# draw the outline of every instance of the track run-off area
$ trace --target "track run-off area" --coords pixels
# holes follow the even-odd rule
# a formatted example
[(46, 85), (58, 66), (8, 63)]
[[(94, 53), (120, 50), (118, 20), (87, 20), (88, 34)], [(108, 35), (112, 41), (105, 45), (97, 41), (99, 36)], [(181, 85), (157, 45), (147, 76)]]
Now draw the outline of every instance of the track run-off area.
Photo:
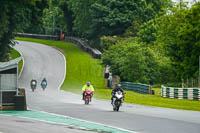
[[(41, 130), (41, 132), (55, 131), (60, 132), (95, 132), (117, 132), (121, 133), (125, 132), (142, 133), (200, 133), (200, 112), (162, 108), (132, 104), (124, 103), (119, 112), (113, 112), (110, 101), (104, 100), (93, 99), (90, 105), (85, 105), (81, 99), (81, 95), (63, 91), (59, 89), (66, 76), (66, 62), (65, 58), (60, 51), (48, 46), (36, 43), (20, 41), (17, 41), (20, 43), (14, 47), (21, 53), (24, 60), (24, 66), (19, 81), (19, 88), (26, 88), (26, 98), (29, 111), (4, 111), (0, 113), (0, 132), (21, 132), (22, 128), (16, 128), (20, 125), (25, 128), (23, 124), (27, 125), (28, 129), (24, 132), (35, 132)], [(36, 79), (38, 82), (38, 86), (34, 93), (30, 88), (30, 83), (31, 79)], [(40, 87), (40, 83), (45, 76), (48, 82), (48, 88), (44, 91)], [(5, 127), (10, 126), (10, 130)], [(11, 124), (4, 124), (8, 122)]]

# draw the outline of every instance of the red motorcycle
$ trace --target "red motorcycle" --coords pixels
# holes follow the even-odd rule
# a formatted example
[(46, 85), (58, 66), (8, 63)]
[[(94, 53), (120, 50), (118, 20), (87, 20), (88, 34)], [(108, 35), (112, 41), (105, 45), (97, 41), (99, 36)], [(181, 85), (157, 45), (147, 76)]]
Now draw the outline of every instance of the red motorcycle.
[(93, 91), (91, 90), (86, 90), (84, 94), (84, 98), (85, 104), (89, 104), (90, 101), (91, 103), (91, 99), (93, 95)]

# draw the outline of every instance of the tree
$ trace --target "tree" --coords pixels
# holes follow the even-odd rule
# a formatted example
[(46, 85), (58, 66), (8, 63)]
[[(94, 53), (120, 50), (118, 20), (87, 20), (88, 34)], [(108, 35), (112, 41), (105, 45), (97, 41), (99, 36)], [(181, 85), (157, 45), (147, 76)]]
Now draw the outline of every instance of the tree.
[(194, 5), (189, 9), (182, 7), (183, 8), (178, 7), (178, 8), (175, 7), (170, 9), (167, 14), (158, 17), (144, 24), (138, 34), (141, 40), (147, 44), (152, 46), (158, 49), (158, 52), (162, 52), (167, 57), (171, 60), (168, 62), (172, 65), (171, 69), (175, 74), (176, 79), (175, 81), (179, 80), (179, 81), (183, 78), (197, 78), (199, 73), (198, 68), (198, 64), (200, 52), (199, 53), (200, 48), (199, 41), (199, 28), (200, 26), (198, 20), (200, 20), (200, 15), (199, 17), (200, 9), (200, 4), (198, 3)]
[(35, 3), (33, 4), (29, 4), (29, 3), (25, 5), (24, 4), (24, 8), (28, 10), (30, 12), (25, 16), (27, 17), (29, 22), (26, 27), (25, 26), (23, 31), (26, 33), (29, 33), (38, 34), (42, 32), (43, 32), (43, 10), (48, 7), (48, 1), (46, 0), (35, 0)]
[(101, 36), (111, 36), (116, 35), (120, 36), (124, 34), (127, 29), (131, 26), (130, 31), (136, 35), (136, 33), (139, 29), (139, 26), (143, 23), (155, 17), (156, 14), (164, 8), (168, 7), (170, 2), (169, 0), (157, 0), (156, 2), (151, 0), (134, 0), (136, 1), (130, 0), (87, 0), (84, 1), (80, 0), (62, 0), (61, 5), (63, 4), (62, 8), (64, 12), (66, 18), (69, 22), (67, 25), (73, 29), (71, 29), (76, 36), (83, 37), (89, 40), (93, 46), (99, 47), (100, 41)]
[(169, 66), (165, 65), (169, 62), (167, 62), (167, 58), (162, 58), (162, 57), (161, 53), (156, 52), (156, 50), (150, 47), (147, 47), (144, 43), (138, 42), (140, 41), (136, 38), (127, 38), (118, 42), (114, 45), (110, 46), (108, 50), (106, 50), (103, 54), (103, 62), (104, 64), (108, 64), (111, 68), (111, 72), (115, 75), (121, 76), (120, 77), (122, 81), (124, 81), (139, 82), (151, 84), (159, 83), (162, 81), (164, 81), (169, 74), (163, 73), (162, 75), (161, 71), (165, 68), (166, 72), (170, 72), (168, 70)]
[(196, 3), (190, 10), (188, 10), (185, 16), (185, 23), (184, 23), (179, 31), (177, 36), (178, 40), (177, 45), (179, 49), (180, 59), (182, 60), (178, 65), (179, 69), (183, 70), (180, 75), (182, 76), (180, 77), (184, 77), (184, 76), (196, 78), (199, 76), (199, 72), (198, 70), (199, 64), (200, 46), (200, 39), (199, 41), (200, 35), (200, 22), (199, 24), (200, 16), (200, 3)]
[(72, 8), (69, 3), (69, 0), (61, 0), (59, 4), (59, 8), (61, 8), (61, 11), (62, 9), (64, 15), (63, 17), (64, 25), (63, 23), (64, 28), (63, 30), (68, 34), (66, 35), (72, 36), (74, 35), (73, 31), (74, 23), (74, 17), (73, 13)]
[[(29, 9), (29, 6), (35, 6), (38, 2), (42, 2), (44, 0), (40, 1), (30, 0), (29, 1), (25, 0), (11, 0), (9, 1), (5, 0), (1, 0), (0, 3), (0, 29), (1, 27), (0, 34), (0, 61), (4, 61), (8, 60), (9, 55), (11, 47), (14, 44), (12, 40), (14, 37), (14, 33), (18, 31), (22, 31), (30, 25), (28, 24), (31, 24), (30, 16), (29, 16), (31, 12), (31, 9)], [(32, 12), (33, 14), (35, 13), (33, 12)], [(33, 20), (36, 21), (38, 20)]]

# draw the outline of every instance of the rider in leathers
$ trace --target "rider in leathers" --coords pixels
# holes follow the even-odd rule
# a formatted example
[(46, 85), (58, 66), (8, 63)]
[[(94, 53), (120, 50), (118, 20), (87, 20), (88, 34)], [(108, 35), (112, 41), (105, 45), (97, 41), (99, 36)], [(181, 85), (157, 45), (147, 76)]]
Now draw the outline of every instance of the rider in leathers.
[(123, 101), (124, 99), (124, 94), (125, 94), (123, 89), (122, 89), (120, 84), (116, 84), (114, 89), (112, 90), (111, 95), (112, 95), (111, 100), (111, 104), (113, 104), (113, 98), (115, 97), (115, 93), (118, 91), (121, 91), (123, 95)]
[[(90, 82), (87, 82), (86, 85), (83, 86), (82, 91), (82, 97), (83, 95), (82, 100), (84, 100), (84, 96), (85, 92), (87, 89), (91, 89), (92, 90), (92, 94), (93, 96), (94, 89)], [(90, 98), (90, 100), (91, 100), (91, 99)]]

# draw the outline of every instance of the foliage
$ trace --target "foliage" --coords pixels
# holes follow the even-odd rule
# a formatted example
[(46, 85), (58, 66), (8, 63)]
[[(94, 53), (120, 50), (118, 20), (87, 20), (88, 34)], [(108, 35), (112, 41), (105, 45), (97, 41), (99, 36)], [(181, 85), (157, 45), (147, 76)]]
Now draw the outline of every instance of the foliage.
[[(182, 78), (197, 78), (199, 73), (198, 68), (198, 64), (200, 52), (199, 34), (199, 22), (200, 4), (197, 4), (190, 8), (192, 9), (182, 8), (171, 8), (168, 12), (164, 13), (165, 11), (161, 13), (162, 15), (155, 18), (146, 22), (140, 26), (139, 31), (136, 35), (138, 39), (134, 40), (130, 40), (128, 37), (121, 38), (122, 42), (115, 42), (114, 45), (109, 41), (109, 37), (103, 39), (102, 42), (107, 49), (103, 55), (103, 59), (104, 63), (111, 66), (111, 71), (115, 74), (119, 75), (121, 78), (123, 80), (153, 84), (157, 84), (161, 83), (163, 84), (172, 83), (176, 83), (180, 82)], [(135, 34), (129, 34), (129, 36), (135, 36)]]
[(161, 72), (164, 67), (167, 67), (164, 65), (162, 65), (162, 61), (166, 60), (166, 58), (161, 58), (161, 54), (155, 52), (155, 49), (148, 47), (143, 43), (139, 42), (137, 38), (128, 38), (121, 41), (120, 41), (114, 45), (110, 46), (108, 50), (105, 50), (104, 54), (103, 55), (103, 63), (107, 64), (111, 66), (111, 72), (116, 75), (120, 75), (121, 79), (122, 80), (134, 82), (139, 82), (151, 84), (158, 83), (162, 80), (166, 76), (163, 75), (164, 77), (161, 76), (162, 74)]
[(200, 33), (199, 29), (200, 25), (199, 23), (200, 17), (199, 15), (200, 11), (200, 3), (197, 3), (197, 4), (191, 7), (191, 9), (177, 8), (173, 9), (170, 14), (161, 18), (161, 23), (159, 27), (157, 38), (155, 42), (156, 45), (160, 45), (164, 49), (167, 56), (169, 56), (172, 62), (171, 63), (174, 67), (176, 71), (177, 79), (185, 78), (189, 77), (190, 78), (197, 78), (198, 76), (198, 64), (200, 52), (199, 53), (200, 47), (199, 35)]
[(80, 0), (63, 0), (59, 3), (61, 8), (64, 12), (65, 16), (65, 20), (67, 20), (66, 27), (71, 28), (67, 30), (77, 36), (86, 38), (91, 41), (94, 46), (99, 47), (100, 42), (100, 38), (103, 36), (123, 35), (124, 32), (132, 25), (131, 32), (138, 32), (132, 30), (138, 30), (140, 25), (145, 22), (155, 17), (156, 13), (167, 7), (171, 4), (169, 0), (159, 0), (155, 1), (143, 0), (142, 1), (138, 0), (134, 1), (130, 0), (95, 0), (97, 1), (89, 0), (84, 1)]
[(183, 56), (181, 56), (182, 63), (181, 61), (180, 64), (178, 64), (179, 69), (183, 69), (183, 73), (181, 75), (182, 78), (184, 75), (190, 77), (195, 77), (197, 78), (199, 73), (198, 70), (199, 59), (200, 53), (200, 29), (199, 31), (200, 27), (200, 3), (199, 3), (195, 5), (188, 11), (188, 12), (185, 17), (186, 21), (182, 27), (179, 31), (177, 36), (178, 38), (178, 42), (177, 44), (180, 50), (179, 49), (179, 53)]
[(26, 18), (26, 27), (23, 28), (25, 33), (29, 33), (38, 34), (42, 32), (43, 32), (44, 28), (43, 30), (43, 20), (42, 22), (43, 14), (43, 10), (48, 7), (48, 1), (46, 0), (35, 0), (35, 3), (34, 4), (30, 4), (24, 5), (26, 6), (24, 8), (28, 11), (25, 16)]
[[(40, 8), (39, 4), (44, 2), (44, 0), (38, 1), (32, 0), (26, 1), (28, 0), (12, 0), (8, 1), (4, 0), (1, 0), (0, 3), (0, 30), (0, 61), (4, 61), (8, 60), (9, 55), (11, 47), (10, 46), (10, 45), (14, 45), (14, 43), (12, 40), (14, 37), (14, 32), (21, 31), (22, 31), (28, 27), (29, 27), (31, 23), (36, 23), (39, 19), (35, 13), (36, 13), (40, 14), (39, 13), (38, 11), (37, 13), (35, 8), (31, 8), (29, 7), (34, 7), (38, 5), (38, 7), (37, 9)], [(34, 28), (33, 26), (30, 27)], [(29, 15), (32, 14), (32, 16)]]
[(69, 36), (72, 36), (73, 35), (73, 31), (74, 21), (73, 23), (74, 19), (73, 12), (70, 5), (69, 4), (69, 0), (60, 0), (58, 8), (59, 7), (63, 12), (63, 19), (64, 23), (62, 27), (63, 27), (63, 31), (67, 33), (66, 34)]
[(61, 30), (63, 32), (67, 32), (67, 28), (65, 23), (64, 13), (62, 9), (62, 8), (65, 9), (65, 6), (60, 4), (58, 0), (49, 0), (48, 7), (49, 5), (49, 8), (45, 8), (43, 11), (43, 16), (42, 20), (44, 29), (45, 29), (45, 33), (44, 34), (56, 35), (60, 35)]
[(108, 50), (109, 47), (116, 44), (116, 43), (122, 39), (124, 39), (116, 36), (103, 36), (102, 38), (101, 36), (100, 46), (102, 50)]

